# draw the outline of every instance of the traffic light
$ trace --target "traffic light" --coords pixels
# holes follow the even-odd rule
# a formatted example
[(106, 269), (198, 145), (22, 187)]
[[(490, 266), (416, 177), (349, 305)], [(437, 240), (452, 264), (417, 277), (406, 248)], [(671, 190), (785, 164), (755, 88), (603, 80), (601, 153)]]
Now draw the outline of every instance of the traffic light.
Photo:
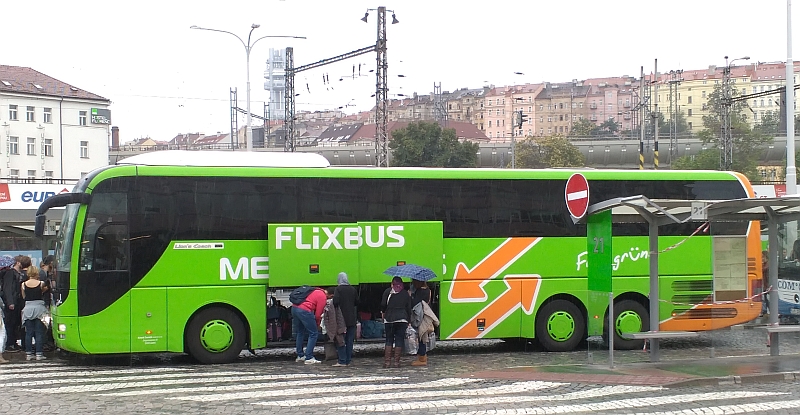
[(528, 116), (524, 114), (522, 110), (519, 110), (517, 115), (517, 126), (518, 130), (523, 128), (523, 123), (527, 120)]

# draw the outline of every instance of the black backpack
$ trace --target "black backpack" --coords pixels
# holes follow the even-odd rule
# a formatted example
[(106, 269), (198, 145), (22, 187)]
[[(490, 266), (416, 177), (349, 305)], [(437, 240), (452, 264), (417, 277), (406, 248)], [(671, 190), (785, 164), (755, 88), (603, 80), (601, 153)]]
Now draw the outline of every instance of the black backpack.
[(300, 305), (305, 301), (308, 296), (315, 288), (307, 285), (302, 286), (297, 288), (291, 292), (289, 296), (289, 300), (292, 304), (296, 305)]

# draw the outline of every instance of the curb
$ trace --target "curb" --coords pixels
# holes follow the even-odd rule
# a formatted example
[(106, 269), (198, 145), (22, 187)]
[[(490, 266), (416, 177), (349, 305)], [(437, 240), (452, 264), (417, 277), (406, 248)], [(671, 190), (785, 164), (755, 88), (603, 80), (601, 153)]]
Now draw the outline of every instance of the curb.
[(752, 384), (778, 382), (792, 382), (800, 380), (800, 372), (781, 372), (777, 373), (773, 373), (737, 376), (729, 376), (710, 378), (703, 378), (689, 379), (682, 381), (668, 383), (663, 385), (664, 387), (673, 388), (707, 386), (715, 386), (741, 384)]

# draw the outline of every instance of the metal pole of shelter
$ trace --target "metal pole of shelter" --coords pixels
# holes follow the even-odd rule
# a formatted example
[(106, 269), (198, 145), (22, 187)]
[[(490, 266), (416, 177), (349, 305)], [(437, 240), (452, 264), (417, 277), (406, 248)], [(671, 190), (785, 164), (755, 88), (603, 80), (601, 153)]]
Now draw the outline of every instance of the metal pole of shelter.
[[(649, 275), (650, 289), (649, 293), (650, 313), (650, 331), (659, 331), (659, 288), (658, 277), (659, 273), (658, 266), (658, 224), (656, 219), (649, 214), (645, 216), (649, 225)], [(650, 347), (651, 361), (659, 361), (659, 338), (652, 338), (650, 341)]]
[[(772, 210), (767, 207), (766, 211), (768, 215), (768, 240), (769, 244), (768, 251), (768, 281), (769, 287), (764, 287), (764, 289), (772, 287), (768, 294), (769, 302), (768, 306), (769, 312), (769, 325), (778, 325), (779, 321), (778, 308), (779, 303), (778, 282), (779, 253), (778, 238), (778, 227), (779, 223)], [(779, 356), (779, 333), (775, 332), (769, 332), (770, 356)]]

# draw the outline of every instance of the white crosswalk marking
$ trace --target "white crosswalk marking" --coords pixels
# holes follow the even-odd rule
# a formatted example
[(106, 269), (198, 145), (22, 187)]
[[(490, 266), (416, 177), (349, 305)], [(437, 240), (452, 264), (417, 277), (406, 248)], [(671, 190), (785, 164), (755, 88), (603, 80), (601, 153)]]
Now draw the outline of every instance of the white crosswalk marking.
[[(277, 381), (287, 378), (290, 375), (264, 375), (234, 376), (218, 378), (197, 377), (206, 374), (197, 373), (198, 376), (188, 379), (146, 380), (140, 381), (101, 383), (96, 383), (81, 385), (48, 388), (40, 390), (43, 393), (51, 393), (98, 392), (114, 390), (126, 388), (136, 388), (180, 385), (218, 383), (227, 382), (242, 382), (272, 380)], [(301, 374), (293, 375), (298, 378), (312, 378), (318, 375)]]
[[(68, 373), (63, 378), (60, 373), (58, 378), (52, 379), (50, 378), (42, 379), (41, 373), (35, 373), (36, 380), (0, 384), (0, 387), (33, 387), (58, 384), (57, 385), (76, 383), (97, 382), (118, 382), (135, 381), (145, 379), (196, 378), (198, 374), (193, 372), (182, 372), (178, 373), (152, 374), (146, 376), (120, 376), (94, 377), (90, 375), (72, 379)], [(242, 375), (242, 372), (216, 372), (202, 375), (215, 378), (218, 377)]]
[[(394, 384), (380, 383), (369, 385), (347, 385), (347, 378), (340, 379), (344, 385), (328, 387), (312, 387), (290, 390), (274, 390), (252, 391), (222, 394), (192, 396), (169, 398), (183, 400), (205, 402), (223, 401), (256, 398), (282, 396), (295, 396), (299, 395), (308, 396), (314, 395), (313, 404), (325, 403), (325, 395), (332, 395), (335, 402), (343, 402), (339, 399), (348, 399), (361, 392), (372, 391), (415, 389), (423, 389), (437, 387), (448, 387), (459, 386), (480, 381), (476, 379), (457, 379), (453, 378), (427, 382), (404, 384)], [(409, 393), (404, 393), (403, 396), (407, 397)]]
[[(176, 394), (182, 393), (189, 394), (195, 394), (203, 392), (207, 392), (230, 391), (231, 387), (227, 385), (225, 386), (193, 387), (183, 388), (157, 389), (152, 389), (135, 391), (104, 393), (99, 395), (106, 396), (132, 396), (153, 395)], [(277, 388), (342, 383), (344, 379), (338, 378), (324, 378), (320, 377), (315, 379), (296, 381), (278, 381), (259, 383), (248, 383), (247, 387), (252, 389), (269, 388)], [(351, 383), (384, 381), (406, 379), (403, 377), (384, 377), (367, 376), (363, 377), (349, 377), (343, 382)]]
[(491, 404), (536, 402), (549, 401), (566, 401), (592, 398), (631, 393), (660, 391), (662, 387), (645, 387), (637, 386), (615, 385), (557, 395), (531, 396), (493, 396), (481, 398), (449, 399), (427, 401), (383, 404), (348, 406), (335, 408), (346, 412), (363, 411), (387, 411), (394, 412), (406, 409), (419, 409), (433, 407), (439, 408), (448, 407), (465, 407)]
[[(415, 398), (422, 398), (444, 396), (483, 395), (524, 392), (533, 390), (550, 388), (563, 384), (548, 382), (520, 382), (505, 386), (498, 386), (480, 389), (444, 390), (429, 390), (433, 388), (459, 386), (469, 383), (481, 381), (483, 379), (465, 379), (451, 378), (441, 380), (400, 386), (424, 390), (412, 393)], [(314, 399), (314, 404), (331, 404), (378, 400), (404, 399), (409, 397), (409, 392), (384, 392), (364, 395), (340, 393), (330, 397), (321, 396)], [(290, 400), (258, 402), (257, 405), (296, 406), (306, 404), (307, 399), (290, 399)], [(392, 390), (398, 385), (375, 385), (378, 387), (370, 390)], [(365, 391), (362, 387), (358, 391)]]
[(652, 406), (670, 405), (693, 402), (736, 399), (783, 395), (787, 395), (783, 393), (763, 392), (744, 392), (724, 392), (688, 394), (654, 397), (644, 397), (585, 404), (576, 404), (557, 406), (548, 406), (495, 410), (488, 410), (461, 412), (453, 413), (461, 415), (520, 414), (557, 414), (581, 412), (591, 412), (603, 410), (619, 410)]
[[(704, 408), (704, 413), (719, 414), (736, 414), (758, 412), (768, 412), (772, 410), (787, 409), (792, 409), (800, 407), (800, 400), (791, 400), (789, 401), (763, 402), (759, 403), (751, 403), (736, 405), (727, 405)], [(661, 412), (652, 412), (646, 414), (648, 415), (696, 415), (700, 412), (696, 409), (686, 409), (688, 410)]]
[(94, 376), (109, 375), (132, 374), (140, 373), (142, 374), (153, 373), (176, 372), (189, 372), (197, 369), (189, 368), (153, 368), (96, 370), (85, 367), (77, 367), (62, 365), (54, 366), (43, 368), (39, 368), (40, 365), (21, 365), (27, 368), (0, 370), (0, 377), (10, 378), (11, 377), (18, 379), (27, 377), (41, 379), (41, 373), (57, 373), (61, 376)]

